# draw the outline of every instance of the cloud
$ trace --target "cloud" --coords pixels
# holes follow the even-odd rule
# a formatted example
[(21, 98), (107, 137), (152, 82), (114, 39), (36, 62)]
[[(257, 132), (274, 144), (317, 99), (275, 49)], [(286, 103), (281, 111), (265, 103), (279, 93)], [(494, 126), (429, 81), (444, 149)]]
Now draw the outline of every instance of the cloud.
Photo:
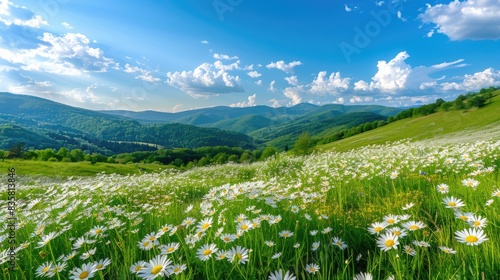
[(73, 25), (72, 27), (69, 23), (65, 22), (62, 22), (62, 25), (67, 29), (73, 29)]
[(208, 44), (210, 43), (206, 40), (202, 40), (201, 43), (204, 44)]
[(248, 101), (246, 102), (240, 102), (233, 104), (230, 105), (230, 107), (241, 107), (239, 108), (248, 107), (256, 106), (256, 94), (252, 94), (254, 95), (248, 96)]
[(460, 1), (456, 0), (447, 4), (438, 4), (434, 6), (428, 4), (425, 12), (419, 15), (420, 19), (425, 23), (429, 23), (434, 24), (438, 32), (446, 35), (452, 40), (496, 40), (500, 39), (500, 6), (498, 0), (482, 0), (476, 1), (472, 0)]
[(297, 86), (298, 85), (298, 81), (297, 76), (292, 76), (290, 77), (285, 77), (285, 79), (289, 84), (293, 86)]
[(138, 73), (140, 74), (135, 77), (136, 79), (140, 79), (147, 82), (153, 83), (157, 83), (161, 81), (161, 79), (153, 76), (151, 73), (151, 71), (146, 70), (135, 66), (135, 67), (129, 66), (131, 65), (127, 63), (125, 66), (125, 69), (123, 69), (124, 72), (129, 73)]
[(172, 72), (167, 72), (167, 84), (180, 89), (195, 98), (204, 97), (226, 93), (237, 92), (245, 92), (241, 85), (241, 79), (237, 76), (231, 76), (227, 71), (237, 68), (237, 64), (225, 65), (218, 61), (214, 64), (206, 63), (202, 64), (192, 71)]
[(388, 62), (384, 61), (385, 60), (378, 61), (377, 68), (378, 66), (378, 72), (373, 76), (369, 86), (367, 82), (361, 81), (355, 82), (355, 90), (379, 90), (380, 92), (393, 93), (406, 89), (406, 85), (409, 77), (412, 72), (412, 67), (404, 62), (409, 56), (406, 51), (399, 53), (397, 56)]
[(6, 49), (0, 48), (0, 58), (20, 67), (22, 69), (28, 71), (35, 71), (63, 75), (70, 75), (77, 76), (82, 74), (82, 72), (105, 72), (111, 67), (117, 67), (118, 64), (110, 58), (105, 57), (103, 51), (98, 48), (93, 48), (89, 46), (90, 40), (83, 34), (68, 33), (61, 37), (56, 36), (50, 33), (43, 33), (43, 36), (39, 39), (42, 43), (38, 44), (38, 47), (33, 49)]
[(454, 82), (446, 82), (439, 85), (444, 91), (469, 91), (478, 90), (482, 88), (486, 88), (492, 86), (500, 86), (500, 71), (493, 68), (488, 68), (483, 71), (475, 73), (471, 75), (469, 74), (464, 75), (463, 79), (460, 83)]
[(256, 82), (254, 83), (260, 86), (262, 85), (262, 80), (257, 80), (259, 81)]
[(380, 7), (384, 5), (385, 1), (377, 1), (379, 2), (375, 2), (376, 6), (379, 6)]
[(43, 19), (40, 15), (34, 15), (34, 13), (24, 7), (19, 6), (12, 3), (7, 0), (2, 0), (0, 4), (0, 22), (1, 22), (8, 26), (14, 25), (21, 26), (25, 26), (33, 28), (39, 28), (43, 25), (48, 25), (47, 21)]
[(331, 103), (335, 104), (343, 104), (345, 103), (345, 99), (344, 97), (340, 97), (338, 98)]
[(272, 99), (267, 101), (268, 103), (272, 103), (271, 107), (276, 108), (280, 107), (282, 106), (280, 101), (276, 99)]
[(327, 78), (329, 79), (325, 79), (327, 72), (322, 70), (313, 81), (310, 85), (311, 87), (310, 91), (312, 94), (325, 95), (335, 95), (339, 93), (348, 89), (349, 87), (350, 78), (342, 78), (340, 72), (331, 73), (331, 75)]
[(303, 86), (297, 86), (295, 87), (288, 87), (283, 90), (283, 92), (284, 96), (290, 99), (288, 105), (292, 106), (295, 105), (302, 103), (301, 91), (302, 92), (304, 91)]
[(252, 72), (248, 72), (247, 75), (253, 78), (257, 78), (263, 75), (261, 75), (261, 74), (256, 71), (250, 71)]
[(353, 10), (346, 5), (348, 4), (344, 4), (344, 8), (346, 12), (350, 12)]
[(270, 84), (269, 88), (268, 89), (269, 91), (274, 92), (275, 92), (276, 88), (275, 90), (275, 80), (273, 80)]
[(213, 56), (215, 59), (220, 60), (233, 60), (238, 59), (238, 56), (234, 56), (230, 57), (229, 55), (223, 54), (219, 54), (215, 53)]
[(296, 66), (302, 65), (303, 64), (299, 61), (294, 61), (287, 64), (282, 60), (283, 61), (272, 62), (269, 64), (265, 66), (270, 69), (273, 68), (275, 68), (283, 71), (287, 73), (291, 73), (295, 70), (293, 68)]

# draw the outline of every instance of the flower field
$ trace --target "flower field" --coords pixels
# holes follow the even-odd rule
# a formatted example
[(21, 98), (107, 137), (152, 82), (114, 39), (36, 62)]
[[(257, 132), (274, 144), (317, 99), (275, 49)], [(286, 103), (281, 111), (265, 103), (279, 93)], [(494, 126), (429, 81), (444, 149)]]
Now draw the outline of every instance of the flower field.
[[(500, 163), (500, 141), (483, 141), (474, 143), (427, 145), (417, 142), (399, 142), (388, 145), (367, 147), (343, 153), (327, 152), (301, 157), (280, 156), (266, 161), (252, 164), (231, 164), (193, 169), (185, 172), (172, 170), (159, 173), (128, 176), (103, 174), (93, 177), (75, 177), (62, 181), (37, 177), (19, 177), (16, 196), (18, 223), (16, 228), (17, 256), (15, 271), (9, 271), (8, 250), (8, 226), (0, 228), (0, 279), (381, 279), (500, 279), (500, 183), (498, 167)], [(0, 223), (4, 226), (8, 218), (6, 194), (1, 194)]]

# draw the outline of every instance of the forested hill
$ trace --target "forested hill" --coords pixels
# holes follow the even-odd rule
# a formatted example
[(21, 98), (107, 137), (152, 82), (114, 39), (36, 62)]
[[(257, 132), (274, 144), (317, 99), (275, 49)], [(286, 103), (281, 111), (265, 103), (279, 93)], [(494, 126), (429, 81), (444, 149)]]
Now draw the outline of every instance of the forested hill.
[(138, 150), (143, 146), (145, 150), (154, 149), (159, 146), (170, 148), (182, 147), (191, 148), (220, 145), (232, 147), (254, 148), (253, 138), (240, 133), (212, 128), (202, 128), (184, 124), (162, 124), (144, 125), (135, 120), (69, 106), (37, 97), (0, 92), (0, 149), (7, 149), (15, 143), (24, 142), (28, 148), (32, 147), (37, 149), (48, 148), (56, 148), (55, 144), (62, 146), (106, 153), (111, 153)]

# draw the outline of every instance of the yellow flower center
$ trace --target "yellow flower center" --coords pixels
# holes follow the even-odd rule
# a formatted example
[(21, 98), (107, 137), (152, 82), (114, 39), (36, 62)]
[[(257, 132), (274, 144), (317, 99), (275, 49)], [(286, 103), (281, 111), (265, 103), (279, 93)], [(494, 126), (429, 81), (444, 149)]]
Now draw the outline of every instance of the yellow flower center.
[(102, 231), (101, 229), (97, 229), (96, 231), (95, 229), (95, 234), (99, 234), (103, 232)]
[(175, 268), (174, 269), (174, 273), (177, 273), (181, 271), (182, 270), (178, 267), (177, 267)]
[(248, 225), (247, 224), (243, 224), (241, 228), (243, 230), (244, 230), (248, 229)]
[(151, 271), (151, 274), (156, 275), (163, 269), (163, 266), (161, 265), (157, 265), (153, 267)]
[(383, 228), (379, 226), (380, 227), (375, 227), (374, 230), (376, 232), (380, 232)]
[(205, 223), (207, 224), (203, 224), (201, 228), (204, 230), (208, 228), (210, 225), (211, 224)]
[(395, 235), (398, 236), (402, 233), (399, 231), (398, 231), (391, 232)]
[(479, 240), (476, 236), (470, 235), (466, 237), (465, 240), (468, 243), (474, 243), (478, 241)]
[(143, 241), (143, 246), (146, 247), (149, 245), (149, 241), (145, 241), (144, 243)]
[(451, 201), (447, 204), (452, 207), (456, 206), (456, 203), (452, 201)]
[(284, 237), (288, 237), (290, 235), (288, 233), (284, 233), (283, 235)]
[(49, 271), (50, 269), (50, 267), (46, 267), (44, 268), (43, 268), (42, 272), (45, 273)]
[(395, 243), (394, 240), (390, 239), (385, 242), (386, 247), (390, 247), (394, 246)]
[(342, 244), (341, 242), (337, 242), (337, 244), (339, 247), (343, 245)]
[(238, 261), (242, 261), (240, 260), (244, 257), (239, 253), (236, 254), (236, 255), (238, 259)]
[(174, 247), (169, 247), (167, 250), (167, 252), (173, 252), (174, 251)]
[(311, 267), (310, 270), (311, 272), (315, 272), (317, 270), (313, 267)]
[(140, 266), (136, 266), (135, 269), (136, 272), (140, 271), (143, 267), (139, 265)]
[(164, 232), (168, 231), (170, 229), (167, 227), (163, 227), (162, 230)]
[(390, 224), (392, 224), (396, 221), (393, 219), (388, 219), (387, 222)]
[(445, 249), (444, 252), (446, 253), (450, 253), (449, 249)]
[(474, 221), (473, 225), (476, 227), (480, 226), (482, 224), (478, 221)]
[(152, 236), (148, 239), (151, 241), (154, 241), (156, 238), (156, 236)]
[(460, 216), (460, 219), (464, 221), (467, 221), (468, 219), (468, 217), (464, 215)]
[(412, 225), (408, 228), (410, 228), (410, 230), (416, 230), (420, 227), (416, 225)]
[(212, 250), (210, 249), (206, 249), (205, 251), (204, 249), (203, 255), (205, 255), (206, 256), (211, 254), (212, 252)]
[(99, 264), (95, 267), (98, 269), (101, 269), (103, 266), (103, 264)]
[(86, 279), (88, 277), (89, 273), (88, 271), (83, 271), (81, 274), (80, 272), (79, 279)]
[(230, 240), (230, 238), (228, 237), (224, 237), (224, 241), (227, 242), (231, 241)]

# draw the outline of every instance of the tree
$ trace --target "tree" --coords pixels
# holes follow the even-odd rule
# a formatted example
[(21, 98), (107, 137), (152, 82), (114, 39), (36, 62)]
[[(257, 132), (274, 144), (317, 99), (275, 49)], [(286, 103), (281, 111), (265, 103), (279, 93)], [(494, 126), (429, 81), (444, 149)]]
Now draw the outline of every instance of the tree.
[(276, 154), (277, 152), (278, 151), (274, 148), (270, 146), (269, 146), (267, 147), (266, 147), (262, 154), (260, 158), (260, 160), (263, 160)]
[(3, 163), (6, 153), (6, 152), (2, 150), (0, 150), (0, 157), (2, 160)]
[(295, 142), (293, 150), (296, 154), (301, 155), (309, 154), (312, 147), (312, 141), (310, 136), (309, 133), (306, 132), (301, 134), (296, 142)]
[(24, 142), (20, 142), (13, 145), (9, 151), (8, 156), (10, 158), (21, 158), (23, 155), (25, 151), (25, 144)]

